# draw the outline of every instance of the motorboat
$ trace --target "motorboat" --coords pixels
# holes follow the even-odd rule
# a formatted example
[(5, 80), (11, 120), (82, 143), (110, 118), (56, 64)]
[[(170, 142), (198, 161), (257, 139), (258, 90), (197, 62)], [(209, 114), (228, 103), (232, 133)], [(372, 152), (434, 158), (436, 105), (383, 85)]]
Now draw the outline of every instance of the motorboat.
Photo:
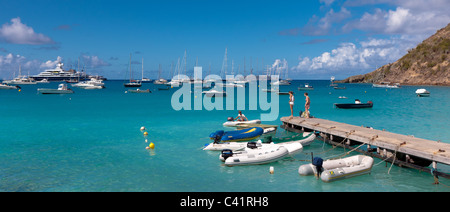
[(346, 89), (345, 85), (344, 87), (340, 87), (336, 86), (332, 88), (336, 89), (334, 90), (342, 90)]
[(129, 93), (153, 93), (149, 90), (151, 89), (141, 90), (139, 88), (135, 90), (131, 89), (128, 90)]
[(260, 124), (261, 122), (261, 120), (257, 119), (253, 120), (245, 121), (228, 121), (223, 123), (223, 126), (230, 127), (237, 126), (235, 125), (248, 124)]
[(372, 86), (372, 87), (377, 88), (400, 88), (400, 84), (398, 83), (392, 84), (388, 82), (382, 82), (379, 84), (375, 84), (375, 82)]
[(0, 89), (18, 89), (19, 88), (20, 90), (20, 86), (14, 86), (0, 83)]
[(26, 76), (20, 76), (20, 75), (12, 80), (7, 80), (3, 81), (3, 83), (17, 85), (22, 85), (33, 84), (37, 84), (37, 82), (33, 79)]
[(219, 159), (223, 160), (226, 166), (247, 165), (252, 165), (265, 164), (277, 161), (286, 157), (289, 156), (289, 152), (287, 148), (283, 146), (274, 146), (270, 147), (262, 148), (257, 148), (251, 149), (244, 151), (233, 152), (232, 150), (222, 150), (221, 155), (220, 153)]
[(75, 84), (72, 84), (72, 87), (77, 87), (87, 89), (100, 89), (104, 88), (104, 84), (103, 81), (95, 78), (91, 78), (89, 81), (85, 81), (79, 82)]
[(215, 132), (210, 134), (210, 139), (212, 139), (216, 140), (221, 137), (220, 141), (226, 142), (237, 141), (246, 141), (250, 140), (255, 139), (262, 135), (264, 131), (264, 129), (260, 127), (253, 127), (245, 129), (230, 131), (219, 130)]
[(309, 164), (301, 165), (298, 170), (298, 173), (303, 176), (312, 175), (320, 176), (321, 180), (325, 182), (330, 182), (342, 179), (345, 179), (353, 177), (370, 173), (374, 161), (372, 157), (363, 155), (357, 155), (340, 159), (330, 160), (323, 161), (323, 159), (317, 157), (313, 158), (313, 162)]
[(428, 97), (430, 96), (430, 92), (425, 89), (421, 88), (423, 89), (418, 89), (414, 92), (416, 93), (418, 97)]
[(66, 84), (59, 84), (58, 89), (40, 88), (37, 89), (39, 93), (44, 94), (71, 94), (75, 92), (71, 89), (69, 87), (68, 89)]
[(356, 98), (355, 103), (337, 103), (333, 104), (338, 108), (345, 109), (353, 109), (368, 108), (372, 108), (373, 106), (373, 102), (371, 101), (366, 102), (368, 103), (362, 103), (357, 99)]
[[(295, 140), (286, 142), (274, 143), (275, 142), (264, 143), (260, 140), (257, 141), (256, 144), (259, 147), (264, 147), (271, 146), (275, 145), (284, 146), (289, 149), (288, 150), (290, 154), (296, 153), (294, 152), (297, 151), (298, 144), (299, 144), (303, 147), (304, 146), (309, 145), (314, 141), (316, 137), (314, 133), (309, 133), (305, 132), (304, 134), (303, 132), (303, 137), (300, 139)], [(252, 143), (250, 142), (224, 142), (216, 141), (216, 140), (213, 142), (205, 145), (203, 149), (204, 150), (220, 151), (225, 149), (229, 149), (234, 151), (243, 150), (247, 148), (248, 148), (248, 143)]]
[(305, 83), (303, 87), (298, 87), (298, 90), (313, 90), (314, 89), (313, 86), (312, 86), (307, 83)]
[(281, 80), (273, 82), (269, 83), (272, 85), (291, 85), (291, 83), (289, 81), (285, 80)]
[(205, 96), (210, 97), (226, 97), (226, 91), (218, 91), (214, 89), (210, 89), (212, 90), (206, 91), (201, 92), (205, 94)]

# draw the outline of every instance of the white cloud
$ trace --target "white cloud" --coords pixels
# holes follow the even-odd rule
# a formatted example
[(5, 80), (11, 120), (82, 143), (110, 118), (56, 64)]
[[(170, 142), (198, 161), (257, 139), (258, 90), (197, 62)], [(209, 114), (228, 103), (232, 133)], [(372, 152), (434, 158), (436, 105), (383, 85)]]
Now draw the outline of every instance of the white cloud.
[[(343, 31), (350, 32), (354, 29), (364, 30), (372, 33), (383, 34), (414, 35), (421, 34), (424, 38), (429, 36), (434, 33), (439, 29), (446, 26), (450, 21), (450, 13), (448, 13), (448, 8), (450, 8), (450, 1), (446, 0), (418, 0), (416, 1), (403, 0), (389, 2), (395, 6), (395, 10), (383, 10), (377, 7), (372, 13), (366, 12), (358, 19), (350, 21), (342, 27)], [(365, 4), (361, 2), (352, 1), (352, 4), (356, 6), (361, 6)], [(346, 2), (344, 5), (348, 6), (352, 5)], [(386, 2), (377, 2), (381, 4)]]
[(45, 69), (54, 69), (58, 63), (62, 62), (62, 57), (58, 56), (56, 60), (54, 61), (49, 60), (45, 62), (40, 65), (40, 68)]
[(407, 50), (418, 44), (422, 40), (418, 40), (419, 36), (392, 36), (392, 37), (385, 39), (370, 38), (367, 40), (359, 42), (359, 45), (352, 43), (341, 43), (340, 46), (328, 52), (324, 52), (318, 56), (311, 58), (307, 57), (299, 58), (298, 64), (292, 68), (292, 70), (303, 73), (307, 72), (311, 73), (322, 72), (326, 71), (327, 72), (346, 74), (358, 72), (359, 73), (365, 73), (370, 70), (374, 70), (375, 68), (395, 61), (407, 53)]
[(11, 23), (4, 23), (0, 29), (0, 41), (17, 44), (27, 44), (34, 45), (49, 44), (53, 44), (54, 42), (52, 39), (40, 33), (36, 33), (32, 28), (20, 22), (22, 20), (19, 17), (11, 19)]
[(98, 56), (82, 55), (82, 60), (84, 64), (88, 67), (93, 68), (98, 68), (104, 66), (108, 66), (112, 65), (108, 63), (99, 58)]

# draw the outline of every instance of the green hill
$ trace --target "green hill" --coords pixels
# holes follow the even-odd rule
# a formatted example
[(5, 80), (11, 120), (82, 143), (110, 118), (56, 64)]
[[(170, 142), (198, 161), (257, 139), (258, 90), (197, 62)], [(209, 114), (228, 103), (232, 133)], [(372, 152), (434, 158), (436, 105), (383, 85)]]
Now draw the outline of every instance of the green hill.
[(374, 83), (387, 82), (404, 84), (409, 85), (443, 85), (450, 86), (450, 23), (447, 26), (439, 30), (433, 35), (419, 44), (416, 48), (409, 50), (407, 54), (395, 62), (383, 66), (372, 72), (362, 75), (353, 76), (341, 81), (336, 81), (342, 83)]

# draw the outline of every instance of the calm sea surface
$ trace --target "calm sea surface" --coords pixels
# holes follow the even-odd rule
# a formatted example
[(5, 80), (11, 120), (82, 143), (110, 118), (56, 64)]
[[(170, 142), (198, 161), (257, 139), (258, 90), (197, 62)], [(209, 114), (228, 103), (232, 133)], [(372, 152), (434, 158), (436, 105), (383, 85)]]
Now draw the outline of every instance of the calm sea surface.
[[(314, 156), (328, 157), (344, 153), (345, 149), (333, 147), (317, 140), (292, 159), (286, 159), (270, 164), (253, 166), (227, 167), (218, 159), (219, 153), (201, 150), (205, 143), (211, 142), (207, 135), (219, 129), (232, 130), (221, 125), (230, 116), (237, 117), (237, 110), (174, 110), (171, 105), (171, 98), (176, 89), (161, 91), (154, 84), (144, 84), (141, 89), (151, 89), (153, 93), (136, 94), (126, 93), (121, 81), (107, 81), (104, 90), (85, 90), (74, 88), (75, 93), (70, 95), (37, 95), (37, 88), (44, 87), (56, 88), (59, 83), (24, 85), (21, 90), (0, 90), (0, 191), (233, 191), (379, 191), (450, 191), (450, 180), (440, 177), (441, 185), (432, 185), (433, 179), (430, 173), (395, 166), (388, 172), (391, 165), (376, 159), (371, 174), (331, 183), (326, 183), (307, 176), (299, 176), (297, 168), (312, 157), (307, 153), (314, 152)], [(450, 87), (422, 86), (404, 86), (399, 89), (372, 88), (370, 84), (342, 84), (346, 90), (335, 90), (329, 86), (329, 81), (295, 81), (289, 86), (279, 86), (282, 91), (294, 90), (296, 99), (294, 116), (303, 108), (304, 100), (303, 92), (296, 88), (306, 82), (315, 87), (310, 93), (312, 116), (355, 125), (362, 125), (427, 139), (450, 143)], [(363, 102), (374, 101), (373, 109), (350, 110), (334, 109), (333, 103), (353, 102), (357, 98)], [(277, 120), (263, 123), (281, 125), (279, 118), (290, 115), (288, 96), (280, 96), (280, 114)], [(149, 134), (147, 140), (155, 144), (155, 150), (147, 150), (144, 136), (140, 130), (140, 126), (145, 126)], [(260, 119), (260, 114), (268, 111), (250, 110), (242, 110), (249, 119)], [(432, 93), (429, 98), (417, 98), (414, 93), (417, 88), (425, 88)], [(288, 136), (293, 134), (278, 128), (276, 136)], [(440, 165), (439, 169), (450, 172), (450, 167)], [(201, 97), (201, 93), (192, 93), (192, 99)], [(274, 166), (275, 174), (269, 174), (269, 166)], [(349, 99), (338, 99), (344, 95)]]

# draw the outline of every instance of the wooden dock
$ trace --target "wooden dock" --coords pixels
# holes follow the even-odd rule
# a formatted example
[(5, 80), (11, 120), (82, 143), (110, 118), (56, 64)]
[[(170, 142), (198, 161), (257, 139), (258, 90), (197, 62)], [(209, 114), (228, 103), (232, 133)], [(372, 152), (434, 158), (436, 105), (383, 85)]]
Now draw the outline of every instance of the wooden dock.
[[(436, 163), (450, 165), (450, 144), (441, 142), (428, 140), (400, 134), (358, 126), (316, 118), (307, 119), (299, 117), (282, 117), (281, 120), (284, 123), (280, 126), (287, 130), (299, 132), (304, 131), (314, 131), (318, 133), (323, 140), (334, 145), (339, 145), (351, 149), (356, 145), (366, 144), (370, 146), (365, 150), (358, 151), (381, 159), (385, 159), (390, 162), (394, 162), (398, 165), (414, 168), (425, 171), (431, 171), (436, 169)], [(435, 175), (449, 178), (450, 174), (442, 173), (436, 171)], [(367, 151), (373, 147), (376, 147), (376, 151)], [(432, 163), (432, 168), (427, 167)]]

